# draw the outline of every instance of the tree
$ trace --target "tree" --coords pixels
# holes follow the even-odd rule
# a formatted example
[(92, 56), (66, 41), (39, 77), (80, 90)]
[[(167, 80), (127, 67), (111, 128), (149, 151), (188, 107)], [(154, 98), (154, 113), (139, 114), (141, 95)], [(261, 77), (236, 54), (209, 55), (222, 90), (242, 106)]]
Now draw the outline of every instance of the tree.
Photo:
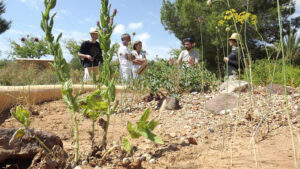
[(8, 21), (2, 18), (1, 16), (4, 12), (5, 14), (5, 6), (3, 2), (4, 1), (0, 1), (0, 34), (1, 34), (10, 28), (11, 22), (12, 21)]
[(12, 51), (10, 51), (9, 56), (13, 57), (26, 58), (38, 58), (38, 59), (49, 54), (51, 54), (50, 53), (47, 47), (47, 42), (43, 39), (38, 39), (37, 37), (33, 37), (29, 35), (25, 36), (27, 37), (23, 37), (20, 39), (21, 43), (22, 44), (20, 44), (15, 41), (10, 41), (10, 43)]
[(78, 52), (79, 52), (82, 41), (77, 41), (73, 39), (69, 39), (65, 41), (64, 40), (65, 46), (66, 48), (73, 57), (72, 58), (69, 63), (71, 68), (74, 69), (78, 69), (79, 71), (82, 67), (80, 59), (78, 56)]
[[(204, 50), (204, 57), (208, 63), (208, 64), (215, 65), (215, 56), (216, 47), (222, 45), (216, 37), (218, 22), (223, 19), (226, 10), (229, 10), (226, 4), (226, 1), (216, 1), (210, 6), (207, 5), (207, 0), (177, 0), (173, 1), (167, 0), (163, 0), (161, 10), (161, 22), (165, 29), (174, 34), (181, 41), (187, 37), (192, 37), (196, 43), (196, 47), (200, 47), (200, 23), (198, 21), (198, 16), (204, 16), (205, 20), (202, 26)], [(263, 37), (269, 44), (279, 40), (279, 36), (276, 6), (276, 1), (268, 0), (263, 1), (261, 0), (249, 0), (249, 12), (253, 14), (257, 15), (258, 21), (257, 27), (259, 32), (261, 33)], [(290, 23), (288, 19), (295, 11), (295, 0), (290, 5), (290, 0), (280, 0), (282, 5), (282, 13), (284, 32), (287, 35), (290, 31)], [(261, 47), (259, 41), (258, 35), (254, 28), (248, 25), (247, 30), (247, 42), (252, 53), (253, 57), (257, 55), (262, 55), (258, 52)], [(231, 8), (235, 9), (239, 13), (247, 10), (247, 0), (230, 0)], [(294, 26), (292, 31), (300, 27), (299, 23), (300, 17), (297, 17), (292, 20), (291, 24)], [(227, 44), (227, 36), (224, 28), (220, 29), (223, 45)], [(235, 32), (233, 28), (228, 34)]]

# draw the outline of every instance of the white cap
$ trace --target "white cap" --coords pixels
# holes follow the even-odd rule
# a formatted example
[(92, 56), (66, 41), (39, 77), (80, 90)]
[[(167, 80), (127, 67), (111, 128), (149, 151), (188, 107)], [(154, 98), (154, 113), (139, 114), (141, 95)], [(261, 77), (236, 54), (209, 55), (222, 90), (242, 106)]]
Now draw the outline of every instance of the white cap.
[(91, 27), (90, 30), (89, 34), (90, 33), (98, 33), (99, 29), (95, 27)]

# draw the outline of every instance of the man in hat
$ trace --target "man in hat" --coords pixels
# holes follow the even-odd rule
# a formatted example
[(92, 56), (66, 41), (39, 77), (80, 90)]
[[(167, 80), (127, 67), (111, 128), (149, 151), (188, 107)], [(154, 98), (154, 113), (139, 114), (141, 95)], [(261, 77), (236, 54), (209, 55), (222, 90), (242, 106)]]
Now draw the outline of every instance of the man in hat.
[(78, 55), (85, 70), (84, 80), (85, 82), (88, 78), (89, 80), (89, 73), (94, 72), (96, 75), (98, 72), (98, 66), (99, 66), (103, 63), (102, 50), (101, 50), (99, 42), (97, 41), (98, 37), (98, 28), (94, 27), (91, 27), (89, 32), (91, 37), (91, 40), (85, 41), (81, 44), (80, 51), (79, 49)]
[[(190, 66), (191, 66), (195, 65), (199, 63), (199, 54), (194, 48), (194, 40), (191, 38), (187, 38), (183, 40), (184, 45), (186, 49), (181, 52), (177, 61), (176, 62), (176, 64), (181, 64), (179, 63), (184, 62), (186, 63)], [(170, 58), (170, 63), (173, 64), (175, 63), (174, 59), (172, 58)]]
[(228, 57), (224, 57), (223, 60), (226, 64), (227, 61), (228, 65), (228, 78), (229, 80), (233, 80), (236, 79), (236, 75), (240, 72), (238, 71), (244, 68), (243, 56), (242, 53), (242, 49), (238, 47), (238, 43), (240, 40), (240, 35), (237, 33), (233, 33), (229, 39), (229, 44), (232, 48), (232, 50)]

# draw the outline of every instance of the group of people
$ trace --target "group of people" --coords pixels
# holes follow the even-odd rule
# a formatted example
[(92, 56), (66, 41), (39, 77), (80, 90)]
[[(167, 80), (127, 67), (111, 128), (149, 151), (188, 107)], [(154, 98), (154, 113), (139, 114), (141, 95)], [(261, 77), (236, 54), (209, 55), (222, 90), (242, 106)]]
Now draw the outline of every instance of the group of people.
[[(147, 62), (146, 56), (146, 52), (142, 50), (142, 41), (135, 41), (133, 44), (133, 48), (132, 52), (129, 48), (129, 42), (131, 42), (130, 34), (126, 33), (121, 36), (121, 43), (118, 51), (118, 55), (120, 67), (119, 68), (121, 77), (123, 81), (127, 81), (133, 78), (134, 79), (138, 78), (139, 76), (137, 72), (141, 65)], [(103, 64), (103, 60), (102, 51), (99, 42), (97, 41), (98, 37), (98, 28), (92, 27), (90, 31), (91, 40), (85, 41), (81, 44), (78, 54), (85, 72), (83, 80), (86, 81), (90, 78), (90, 73), (93, 72), (96, 74), (98, 73), (98, 67)]]
[(131, 79), (131, 78), (135, 79), (139, 76), (137, 72), (141, 65), (147, 62), (146, 56), (146, 52), (142, 50), (142, 42), (140, 41), (135, 41), (133, 44), (133, 51), (130, 50), (128, 46), (131, 41), (131, 36), (127, 33), (126, 33), (121, 36), (122, 45), (121, 43), (118, 53), (120, 68), (119, 66), (121, 76), (123, 81), (127, 81)]
[[(121, 36), (121, 42), (118, 52), (118, 57), (120, 66), (119, 68), (121, 77), (123, 81), (127, 81), (133, 78), (134, 79), (139, 78), (138, 70), (141, 66), (147, 62), (146, 56), (146, 52), (142, 50), (142, 41), (135, 41), (133, 44), (133, 50), (131, 51), (129, 47), (129, 43), (131, 42), (130, 34), (126, 33)], [(98, 28), (92, 27), (90, 31), (91, 40), (85, 41), (82, 44), (78, 53), (80, 59), (85, 71), (84, 80), (85, 81), (90, 78), (90, 72), (97, 74), (99, 65), (100, 67), (103, 63), (102, 50), (101, 50), (99, 42), (97, 42), (98, 36)], [(236, 75), (244, 66), (242, 51), (238, 44), (240, 38), (238, 33), (233, 33), (229, 39), (229, 44), (232, 48), (231, 52), (228, 56), (223, 58), (223, 62), (228, 63), (228, 78), (232, 80), (236, 78)], [(187, 38), (183, 40), (185, 49), (180, 54), (176, 61), (172, 58), (169, 60), (171, 64), (180, 64), (185, 61), (188, 66), (193, 66), (199, 64), (199, 54), (194, 48), (194, 40), (191, 38)]]

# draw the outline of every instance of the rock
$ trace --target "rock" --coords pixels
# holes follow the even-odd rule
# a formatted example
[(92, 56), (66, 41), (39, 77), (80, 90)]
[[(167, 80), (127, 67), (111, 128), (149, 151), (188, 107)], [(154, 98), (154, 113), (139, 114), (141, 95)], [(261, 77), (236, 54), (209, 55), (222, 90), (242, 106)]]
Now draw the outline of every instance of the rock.
[[(206, 105), (205, 104), (206, 109), (216, 114), (219, 114), (222, 110), (231, 109), (232, 109), (238, 106), (238, 98), (232, 94), (229, 94), (227, 97), (227, 94), (221, 94), (217, 96), (210, 100), (205, 103)], [(227, 102), (226, 100), (227, 98)]]
[(197, 142), (195, 138), (190, 137), (191, 138), (188, 138), (189, 145), (190, 144), (197, 145)]
[(101, 169), (101, 167), (97, 166), (93, 169)]
[(79, 166), (77, 166), (73, 169), (83, 169)]
[(160, 111), (167, 110), (176, 110), (181, 108), (179, 104), (179, 100), (174, 97), (168, 96), (169, 97), (164, 97), (158, 102), (157, 107), (161, 108), (160, 109)]
[[(21, 161), (25, 159), (33, 159), (38, 152), (40, 151), (41, 147), (38, 142), (37, 140), (32, 137), (27, 137), (25, 136), (20, 139), (18, 139), (11, 145), (9, 145), (9, 141), (17, 129), (0, 129), (0, 163), (3, 163), (5, 160), (14, 159)], [(42, 140), (46, 146), (50, 149), (51, 149), (56, 145), (63, 147), (63, 143), (59, 137), (50, 133), (44, 132), (37, 130), (31, 130), (31, 134), (38, 136), (40, 140)]]
[(149, 94), (151, 95), (146, 95), (142, 97), (142, 100), (146, 102), (151, 102), (153, 99), (153, 94)]
[[(273, 94), (283, 95), (285, 94), (284, 90), (284, 86), (282, 85), (276, 84), (272, 84), (272, 87), (271, 90)], [(291, 87), (287, 86), (287, 94), (289, 95), (295, 92), (295, 89)], [(271, 84), (270, 84), (265, 87), (268, 89), (269, 89), (271, 85)]]
[(232, 112), (230, 111), (232, 110), (228, 109), (226, 110), (221, 110), (219, 114), (222, 115)]
[(85, 159), (82, 163), (82, 165), (88, 165), (88, 161), (86, 160)]
[(142, 161), (144, 160), (139, 159), (137, 160), (136, 160), (131, 164), (130, 165), (130, 169), (139, 169), (143, 168), (142, 165)]
[[(240, 80), (229, 80), (228, 82), (226, 81), (222, 84), (221, 84), (219, 88), (220, 92), (221, 93), (225, 94), (226, 92), (231, 93), (239, 91), (241, 92), (245, 92), (248, 88), (248, 82)], [(228, 91), (227, 90), (227, 83), (228, 85)]]
[(177, 134), (175, 133), (170, 133), (170, 137), (173, 138), (177, 136)]
[(123, 158), (123, 161), (122, 159), (123, 164), (129, 164), (130, 162), (131, 161), (127, 158)]
[(141, 156), (146, 158), (146, 160), (150, 160), (152, 156), (150, 154), (146, 153), (147, 154), (144, 154)]
[(154, 159), (150, 159), (149, 162), (153, 164), (157, 161)]

